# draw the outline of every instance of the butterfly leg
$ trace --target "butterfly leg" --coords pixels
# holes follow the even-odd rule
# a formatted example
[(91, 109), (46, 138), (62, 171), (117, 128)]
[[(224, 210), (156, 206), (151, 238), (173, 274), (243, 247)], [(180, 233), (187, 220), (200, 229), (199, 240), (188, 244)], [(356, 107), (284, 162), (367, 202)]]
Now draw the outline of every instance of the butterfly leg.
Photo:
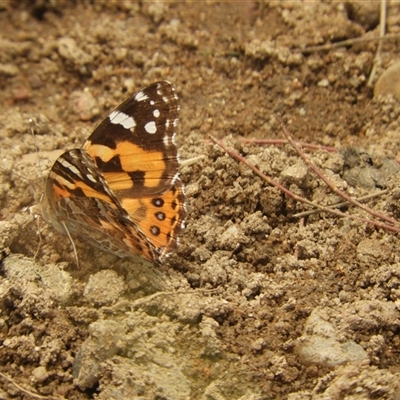
[(69, 239), (71, 243), (76, 260), (77, 267), (79, 268), (79, 259), (75, 244), (72, 237), (69, 232), (68, 228), (64, 222), (62, 222), (62, 224)]

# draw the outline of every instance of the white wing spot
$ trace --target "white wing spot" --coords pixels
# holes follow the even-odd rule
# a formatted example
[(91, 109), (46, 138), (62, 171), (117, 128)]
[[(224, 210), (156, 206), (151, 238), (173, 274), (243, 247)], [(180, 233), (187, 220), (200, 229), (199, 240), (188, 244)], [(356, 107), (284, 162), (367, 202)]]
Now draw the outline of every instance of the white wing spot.
[(80, 172), (75, 166), (71, 165), (70, 164), (69, 170), (73, 172), (74, 174), (78, 176), (82, 179), (82, 176)]
[(174, 176), (171, 181), (171, 185), (172, 185), (179, 179), (179, 175), (180, 175), (178, 171)]
[(93, 182), (94, 183), (96, 183), (96, 181), (92, 174), (88, 174), (87, 176), (86, 174), (86, 178)]
[(57, 161), (64, 167), (64, 168), (69, 170), (70, 171), (71, 171), (81, 179), (83, 179), (82, 175), (79, 169), (72, 164), (66, 160), (65, 159), (61, 159)]
[(134, 96), (136, 97), (134, 97), (136, 101), (140, 102), (141, 101), (147, 100), (149, 98), (146, 94), (141, 91), (140, 91)]
[(136, 125), (135, 120), (131, 117), (126, 114), (116, 110), (109, 115), (110, 122), (114, 124), (118, 124), (123, 126), (126, 129), (131, 129), (135, 127)]
[(152, 99), (150, 102), (150, 105), (154, 105), (155, 103)]
[(71, 164), (64, 159), (62, 158), (61, 158), (57, 160), (64, 168), (68, 168), (68, 170), (71, 166)]
[(167, 147), (171, 146), (170, 145), (170, 138), (168, 136), (164, 136), (163, 141), (164, 145)]
[(156, 108), (153, 112), (153, 116), (157, 118), (160, 116), (160, 111), (157, 109)]
[(147, 133), (152, 134), (156, 133), (157, 130), (156, 125), (154, 121), (150, 121), (152, 122), (148, 122), (144, 127)]

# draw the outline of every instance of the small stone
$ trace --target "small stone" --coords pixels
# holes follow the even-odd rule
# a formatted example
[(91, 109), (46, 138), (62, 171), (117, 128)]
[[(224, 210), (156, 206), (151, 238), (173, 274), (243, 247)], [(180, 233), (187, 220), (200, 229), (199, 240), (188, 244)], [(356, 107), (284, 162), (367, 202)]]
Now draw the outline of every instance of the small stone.
[(350, 19), (363, 26), (367, 30), (373, 30), (379, 23), (379, 2), (367, 1), (364, 2), (360, 1), (347, 1), (345, 4), (346, 10), (350, 18)]
[(16, 65), (12, 64), (0, 64), (0, 76), (9, 77), (15, 76), (19, 73), (19, 69)]
[(383, 72), (376, 83), (374, 90), (374, 96), (386, 95), (391, 94), (398, 100), (400, 100), (400, 60), (391, 66)]
[(265, 339), (263, 338), (259, 338), (257, 339), (251, 343), (251, 346), (252, 350), (256, 351), (260, 351), (265, 347), (266, 343)]
[(297, 185), (299, 187), (304, 187), (307, 182), (308, 170), (306, 165), (302, 162), (299, 162), (295, 164), (286, 168), (281, 174), (281, 178), (283, 181), (288, 183)]
[(93, 57), (91, 54), (87, 53), (79, 47), (78, 43), (73, 39), (68, 37), (64, 37), (59, 39), (57, 43), (58, 47), (58, 52), (61, 57), (74, 65), (79, 67), (88, 64), (93, 61)]
[(318, 86), (323, 87), (328, 87), (330, 83), (328, 79), (326, 78), (323, 79), (317, 83)]
[(32, 371), (32, 375), (36, 382), (40, 383), (44, 381), (48, 378), (49, 374), (44, 366), (39, 366)]
[(309, 336), (305, 335), (302, 339), (297, 349), (299, 355), (304, 363), (312, 365), (319, 365), (327, 367), (332, 367), (349, 362), (358, 363), (369, 358), (366, 352), (361, 346), (350, 340), (344, 343), (341, 343), (333, 338), (325, 338), (317, 335), (313, 336)]

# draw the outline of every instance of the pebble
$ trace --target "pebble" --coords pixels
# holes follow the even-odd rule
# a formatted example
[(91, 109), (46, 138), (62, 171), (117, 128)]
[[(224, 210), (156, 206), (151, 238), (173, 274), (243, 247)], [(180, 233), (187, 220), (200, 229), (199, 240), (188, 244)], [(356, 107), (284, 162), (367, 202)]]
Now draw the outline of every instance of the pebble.
[(391, 94), (398, 100), (400, 100), (400, 61), (398, 61), (392, 65), (384, 71), (377, 81), (374, 90), (374, 96), (386, 95)]
[(43, 382), (44, 381), (48, 378), (49, 375), (45, 367), (43, 366), (39, 366), (32, 371), (32, 375), (35, 380), (39, 383)]

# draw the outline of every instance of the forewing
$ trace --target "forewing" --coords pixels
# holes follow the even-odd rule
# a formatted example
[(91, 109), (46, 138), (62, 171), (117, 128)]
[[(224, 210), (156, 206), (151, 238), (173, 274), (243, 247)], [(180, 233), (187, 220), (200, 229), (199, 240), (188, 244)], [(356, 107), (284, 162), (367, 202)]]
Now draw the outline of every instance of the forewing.
[(177, 179), (179, 162), (175, 140), (179, 109), (178, 98), (172, 85), (166, 81), (162, 81), (153, 84), (143, 89), (124, 102), (105, 119), (82, 146), (94, 160), (112, 190), (118, 198), (132, 197), (137, 198), (163, 193), (171, 188), (173, 182)]

